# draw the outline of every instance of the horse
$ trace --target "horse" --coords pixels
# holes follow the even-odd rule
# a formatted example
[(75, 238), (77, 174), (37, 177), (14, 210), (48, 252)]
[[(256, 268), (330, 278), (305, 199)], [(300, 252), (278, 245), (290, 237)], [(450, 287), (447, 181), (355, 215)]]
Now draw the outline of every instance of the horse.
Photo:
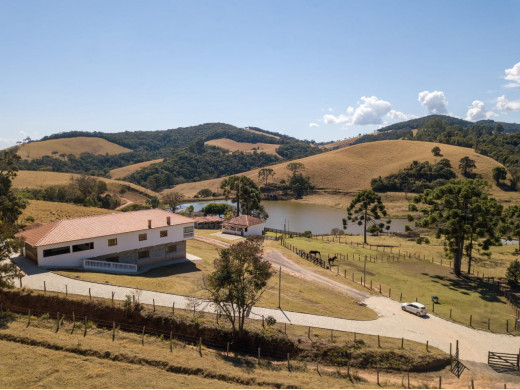
[(312, 250), (308, 252), (310, 253), (308, 254), (316, 256), (319, 255), (321, 259), (321, 255), (320, 251), (314, 250)]
[(328, 257), (328, 260), (329, 266), (332, 266), (335, 261), (337, 258), (336, 254), (335, 256), (331, 258), (332, 257)]

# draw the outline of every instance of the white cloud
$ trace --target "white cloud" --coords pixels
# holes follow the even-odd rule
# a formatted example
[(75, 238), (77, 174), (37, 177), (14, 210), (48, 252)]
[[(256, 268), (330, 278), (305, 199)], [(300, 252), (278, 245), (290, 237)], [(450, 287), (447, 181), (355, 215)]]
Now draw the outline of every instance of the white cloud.
[(311, 128), (315, 127), (319, 127), (319, 124), (314, 122), (310, 122), (312, 123), (309, 123), (309, 127)]
[(431, 92), (427, 91), (423, 91), (418, 93), (418, 101), (424, 106), (428, 109), (429, 114), (447, 114), (447, 108), (448, 102), (445, 95), (443, 91), (435, 91)]
[(519, 87), (520, 87), (520, 61), (513, 66), (513, 67), (509, 69), (505, 69), (505, 79), (510, 81), (512, 82), (504, 86), (508, 88)]
[(520, 111), (520, 100), (516, 100), (512, 101), (509, 100), (503, 95), (497, 99), (496, 107), (498, 110), (505, 111)]
[(323, 115), (321, 120), (326, 124), (336, 124), (343, 123), (347, 126), (356, 125), (373, 125), (386, 123), (383, 119), (385, 116), (390, 119), (395, 120), (405, 120), (416, 117), (415, 115), (408, 115), (399, 111), (393, 110), (390, 102), (380, 99), (375, 96), (367, 97), (363, 95), (358, 102), (357, 107), (348, 106), (346, 110), (346, 114), (335, 115), (329, 114)]
[(486, 111), (484, 102), (478, 100), (473, 101), (471, 106), (469, 106), (466, 115), (465, 119), (469, 121), (476, 121), (484, 119), (488, 119), (492, 117), (497, 116), (497, 114), (491, 111)]
[(326, 124), (334, 124), (345, 123), (350, 122), (351, 118), (343, 114), (341, 114), (337, 116), (331, 114), (327, 114), (322, 117), (323, 122)]
[(375, 96), (367, 97), (361, 97), (361, 102), (355, 110), (352, 117), (352, 125), (359, 125), (380, 124), (383, 122), (382, 117), (388, 113), (391, 109), (391, 105), (389, 102), (379, 99)]
[(333, 108), (329, 107), (328, 110), (330, 112), (334, 111), (333, 110)]
[(412, 115), (408, 115), (396, 110), (392, 109), (387, 113), (387, 117), (391, 119), (406, 120), (412, 118), (410, 117), (414, 117)]

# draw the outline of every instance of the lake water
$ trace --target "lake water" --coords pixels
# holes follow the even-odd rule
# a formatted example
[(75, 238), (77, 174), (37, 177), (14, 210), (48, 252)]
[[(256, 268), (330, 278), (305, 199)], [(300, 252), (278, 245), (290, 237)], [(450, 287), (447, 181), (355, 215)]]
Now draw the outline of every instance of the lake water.
[[(291, 231), (302, 232), (308, 230), (315, 234), (325, 234), (330, 233), (332, 228), (338, 228), (342, 229), (342, 219), (347, 217), (347, 211), (321, 205), (311, 204), (307, 204), (289, 201), (263, 201), (262, 203), (269, 215), (266, 225), (266, 227), (283, 230), (285, 225), (286, 230)], [(413, 227), (413, 222), (410, 222), (405, 219), (393, 219), (391, 223), (389, 232), (403, 232), (406, 224)], [(362, 234), (364, 228), (353, 223), (349, 223), (346, 232), (352, 234)], [(212, 202), (201, 202), (187, 203), (182, 205), (181, 210), (193, 205), (195, 211), (200, 211), (203, 207)], [(234, 204), (228, 201), (217, 201), (214, 203), (221, 203)], [(385, 222), (386, 218), (380, 221)]]

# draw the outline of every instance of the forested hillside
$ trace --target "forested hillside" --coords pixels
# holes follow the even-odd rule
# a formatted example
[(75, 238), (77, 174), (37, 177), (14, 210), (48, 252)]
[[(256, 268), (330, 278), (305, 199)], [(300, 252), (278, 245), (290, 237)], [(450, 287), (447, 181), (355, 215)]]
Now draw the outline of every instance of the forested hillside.
[[(29, 145), (36, 151), (39, 146), (53, 141), (69, 139), (82, 139), (84, 143), (100, 139), (108, 141), (114, 145), (130, 149), (127, 153), (97, 155), (93, 153), (48, 153), (39, 157), (20, 161), (19, 168), (25, 170), (40, 170), (73, 173), (84, 173), (97, 176), (110, 177), (110, 170), (144, 162), (143, 168), (129, 175), (127, 179), (156, 191), (179, 183), (208, 179), (238, 173), (277, 162), (309, 156), (322, 151), (309, 141), (301, 141), (291, 137), (257, 128), (243, 129), (221, 123), (209, 123), (196, 126), (168, 130), (123, 132), (117, 133), (89, 132), (74, 131), (56, 134), (43, 138), (41, 142), (32, 142), (23, 146)], [(273, 144), (276, 154), (232, 152), (203, 143), (215, 139), (228, 139), (239, 143), (260, 144)], [(157, 162), (160, 158), (165, 160), (146, 168), (148, 160)]]

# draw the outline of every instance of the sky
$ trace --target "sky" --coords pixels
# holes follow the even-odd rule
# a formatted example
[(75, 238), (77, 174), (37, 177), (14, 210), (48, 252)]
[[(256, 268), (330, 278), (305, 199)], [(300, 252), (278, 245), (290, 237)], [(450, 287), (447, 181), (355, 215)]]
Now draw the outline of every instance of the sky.
[(385, 125), (434, 113), (442, 113), (474, 121), (489, 118), (500, 121), (520, 123), (520, 43), (518, 26), (520, 1), (471, 0), (441, 1), (255, 0), (111, 1), (0, 0), (0, 147), (10, 146), (28, 136), (35, 140), (54, 133), (72, 130), (115, 132), (121, 131), (169, 129), (211, 122), (222, 122), (241, 127), (253, 126), (319, 142), (342, 139), (373, 131)]

